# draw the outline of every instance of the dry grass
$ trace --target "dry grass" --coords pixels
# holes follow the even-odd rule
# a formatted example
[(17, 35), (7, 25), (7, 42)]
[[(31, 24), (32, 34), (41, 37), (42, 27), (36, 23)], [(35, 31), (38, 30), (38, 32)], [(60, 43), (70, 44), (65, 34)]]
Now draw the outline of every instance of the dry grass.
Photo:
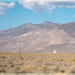
[(75, 54), (50, 54), (46, 53), (46, 54), (41, 53), (43, 54), (39, 54), (37, 53), (35, 54), (31, 53), (33, 54), (28, 53), (30, 54), (21, 54), (20, 56), (17, 54), (10, 54), (0, 53), (0, 73), (75, 73)]

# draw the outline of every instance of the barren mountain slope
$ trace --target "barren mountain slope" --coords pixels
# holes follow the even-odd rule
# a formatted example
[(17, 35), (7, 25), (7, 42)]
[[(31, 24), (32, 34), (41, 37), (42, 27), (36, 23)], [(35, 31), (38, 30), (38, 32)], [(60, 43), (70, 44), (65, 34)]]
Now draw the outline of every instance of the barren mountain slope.
[[(71, 28), (71, 25), (69, 22), (70, 25), (66, 24), (60, 25), (62, 26), (57, 27), (57, 23), (56, 26), (53, 22), (53, 28), (48, 28), (51, 27), (52, 27), (52, 23), (48, 22), (50, 23), (46, 22), (44, 22), (44, 27), (41, 23), (41, 25), (29, 25), (29, 24), (24, 27), (26, 28), (27, 26), (27, 31), (29, 27), (31, 30), (30, 30), (26, 32), (25, 33), (25, 29), (23, 34), (23, 31), (21, 35), (20, 32), (21, 31), (22, 31), (21, 27), (19, 31), (17, 30), (13, 33), (13, 32), (10, 32), (14, 34), (12, 35), (13, 34), (10, 34), (4, 38), (3, 36), (5, 36), (8, 32), (4, 34), (5, 33), (0, 32), (0, 35), (3, 34), (0, 38), (0, 52), (18, 52), (19, 48), (19, 41), (21, 41), (21, 50), (22, 54), (24, 52), (28, 53), (32, 52), (32, 53), (34, 52), (39, 53), (37, 52), (45, 53), (50, 52), (50, 53), (54, 51), (55, 49), (57, 52), (58, 53), (75, 53), (75, 37), (73, 36), (71, 36), (71, 31), (73, 32), (74, 35), (74, 29), (72, 31), (72, 29), (75, 28), (75, 26), (73, 25), (72, 26), (72, 27), (71, 29), (70, 26)], [(68, 28), (68, 32), (66, 29), (67, 29), (67, 26), (70, 28), (70, 30), (70, 33)], [(19, 34), (20, 35), (16, 35), (15, 33)], [(48, 25), (49, 23), (51, 24), (49, 25)], [(75, 23), (73, 23), (71, 24), (74, 24)], [(47, 23), (47, 26), (46, 25)]]
[(72, 23), (67, 23), (60, 26), (57, 28), (65, 31), (70, 35), (70, 36), (75, 37), (75, 22), (70, 22)]
[(33, 30), (41, 29), (45, 28), (46, 29), (50, 29), (48, 30), (58, 27), (59, 24), (49, 22), (45, 22), (41, 24), (37, 24), (27, 23), (15, 28), (13, 28), (6, 30), (0, 31), (0, 38), (5, 38), (6, 37), (13, 36), (13, 37), (22, 35)]
[[(4, 45), (0, 47), (0, 51), (3, 52), (18, 52), (19, 46), (19, 41), (21, 41), (21, 52), (29, 52), (27, 53), (32, 52), (43, 52), (41, 53), (46, 52), (52, 52), (53, 50), (57, 50), (58, 54), (59, 52), (62, 53), (63, 51), (62, 50), (63, 45), (65, 49), (65, 46), (69, 46), (71, 44), (74, 44), (75, 42), (73, 43), (72, 43), (72, 39), (75, 40), (74, 38), (67, 36), (69, 35), (62, 30), (59, 30), (56, 28), (52, 30), (43, 29), (35, 32), (36, 31), (32, 31), (17, 37), (12, 38), (14, 39), (8, 40), (7, 44)], [(69, 50), (66, 51), (69, 52)], [(74, 52), (73, 49), (72, 51)], [(65, 50), (64, 52), (65, 53)]]

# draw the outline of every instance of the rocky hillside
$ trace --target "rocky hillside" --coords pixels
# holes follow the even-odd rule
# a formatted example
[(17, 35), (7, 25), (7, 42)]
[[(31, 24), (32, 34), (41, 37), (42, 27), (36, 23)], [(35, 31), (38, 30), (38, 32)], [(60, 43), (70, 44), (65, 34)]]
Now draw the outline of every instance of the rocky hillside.
[(45, 22), (41, 24), (34, 24), (36, 25), (29, 23), (25, 24), (15, 28), (6, 30), (5, 31), (1, 31), (0, 34), (0, 52), (18, 52), (19, 48), (19, 42), (21, 42), (21, 52), (24, 53), (39, 53), (37, 52), (42, 53), (52, 53), (55, 49), (56, 51), (56, 53), (75, 53), (75, 35), (74, 37), (75, 29), (74, 31), (75, 27), (75, 22), (71, 23), (64, 24), (60, 25), (57, 23)]

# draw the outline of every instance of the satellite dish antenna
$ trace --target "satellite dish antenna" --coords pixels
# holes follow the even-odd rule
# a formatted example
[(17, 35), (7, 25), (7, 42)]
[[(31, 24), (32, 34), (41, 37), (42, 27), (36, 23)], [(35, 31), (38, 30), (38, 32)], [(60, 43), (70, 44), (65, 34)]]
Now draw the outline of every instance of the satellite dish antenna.
[(54, 49), (53, 53), (55, 54), (56, 52)]

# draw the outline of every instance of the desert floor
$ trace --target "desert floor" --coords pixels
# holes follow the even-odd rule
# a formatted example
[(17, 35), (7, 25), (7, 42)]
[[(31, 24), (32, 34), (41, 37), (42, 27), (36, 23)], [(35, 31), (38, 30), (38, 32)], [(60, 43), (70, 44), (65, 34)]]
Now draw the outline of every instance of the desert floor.
[(56, 54), (42, 53), (28, 53), (17, 55), (19, 54), (13, 54), (9, 53), (11, 54), (7, 53), (6, 54), (4, 53), (0, 53), (0, 74), (3, 73), (68, 73), (68, 74), (69, 75), (70, 72), (71, 73), (75, 75), (75, 54)]

